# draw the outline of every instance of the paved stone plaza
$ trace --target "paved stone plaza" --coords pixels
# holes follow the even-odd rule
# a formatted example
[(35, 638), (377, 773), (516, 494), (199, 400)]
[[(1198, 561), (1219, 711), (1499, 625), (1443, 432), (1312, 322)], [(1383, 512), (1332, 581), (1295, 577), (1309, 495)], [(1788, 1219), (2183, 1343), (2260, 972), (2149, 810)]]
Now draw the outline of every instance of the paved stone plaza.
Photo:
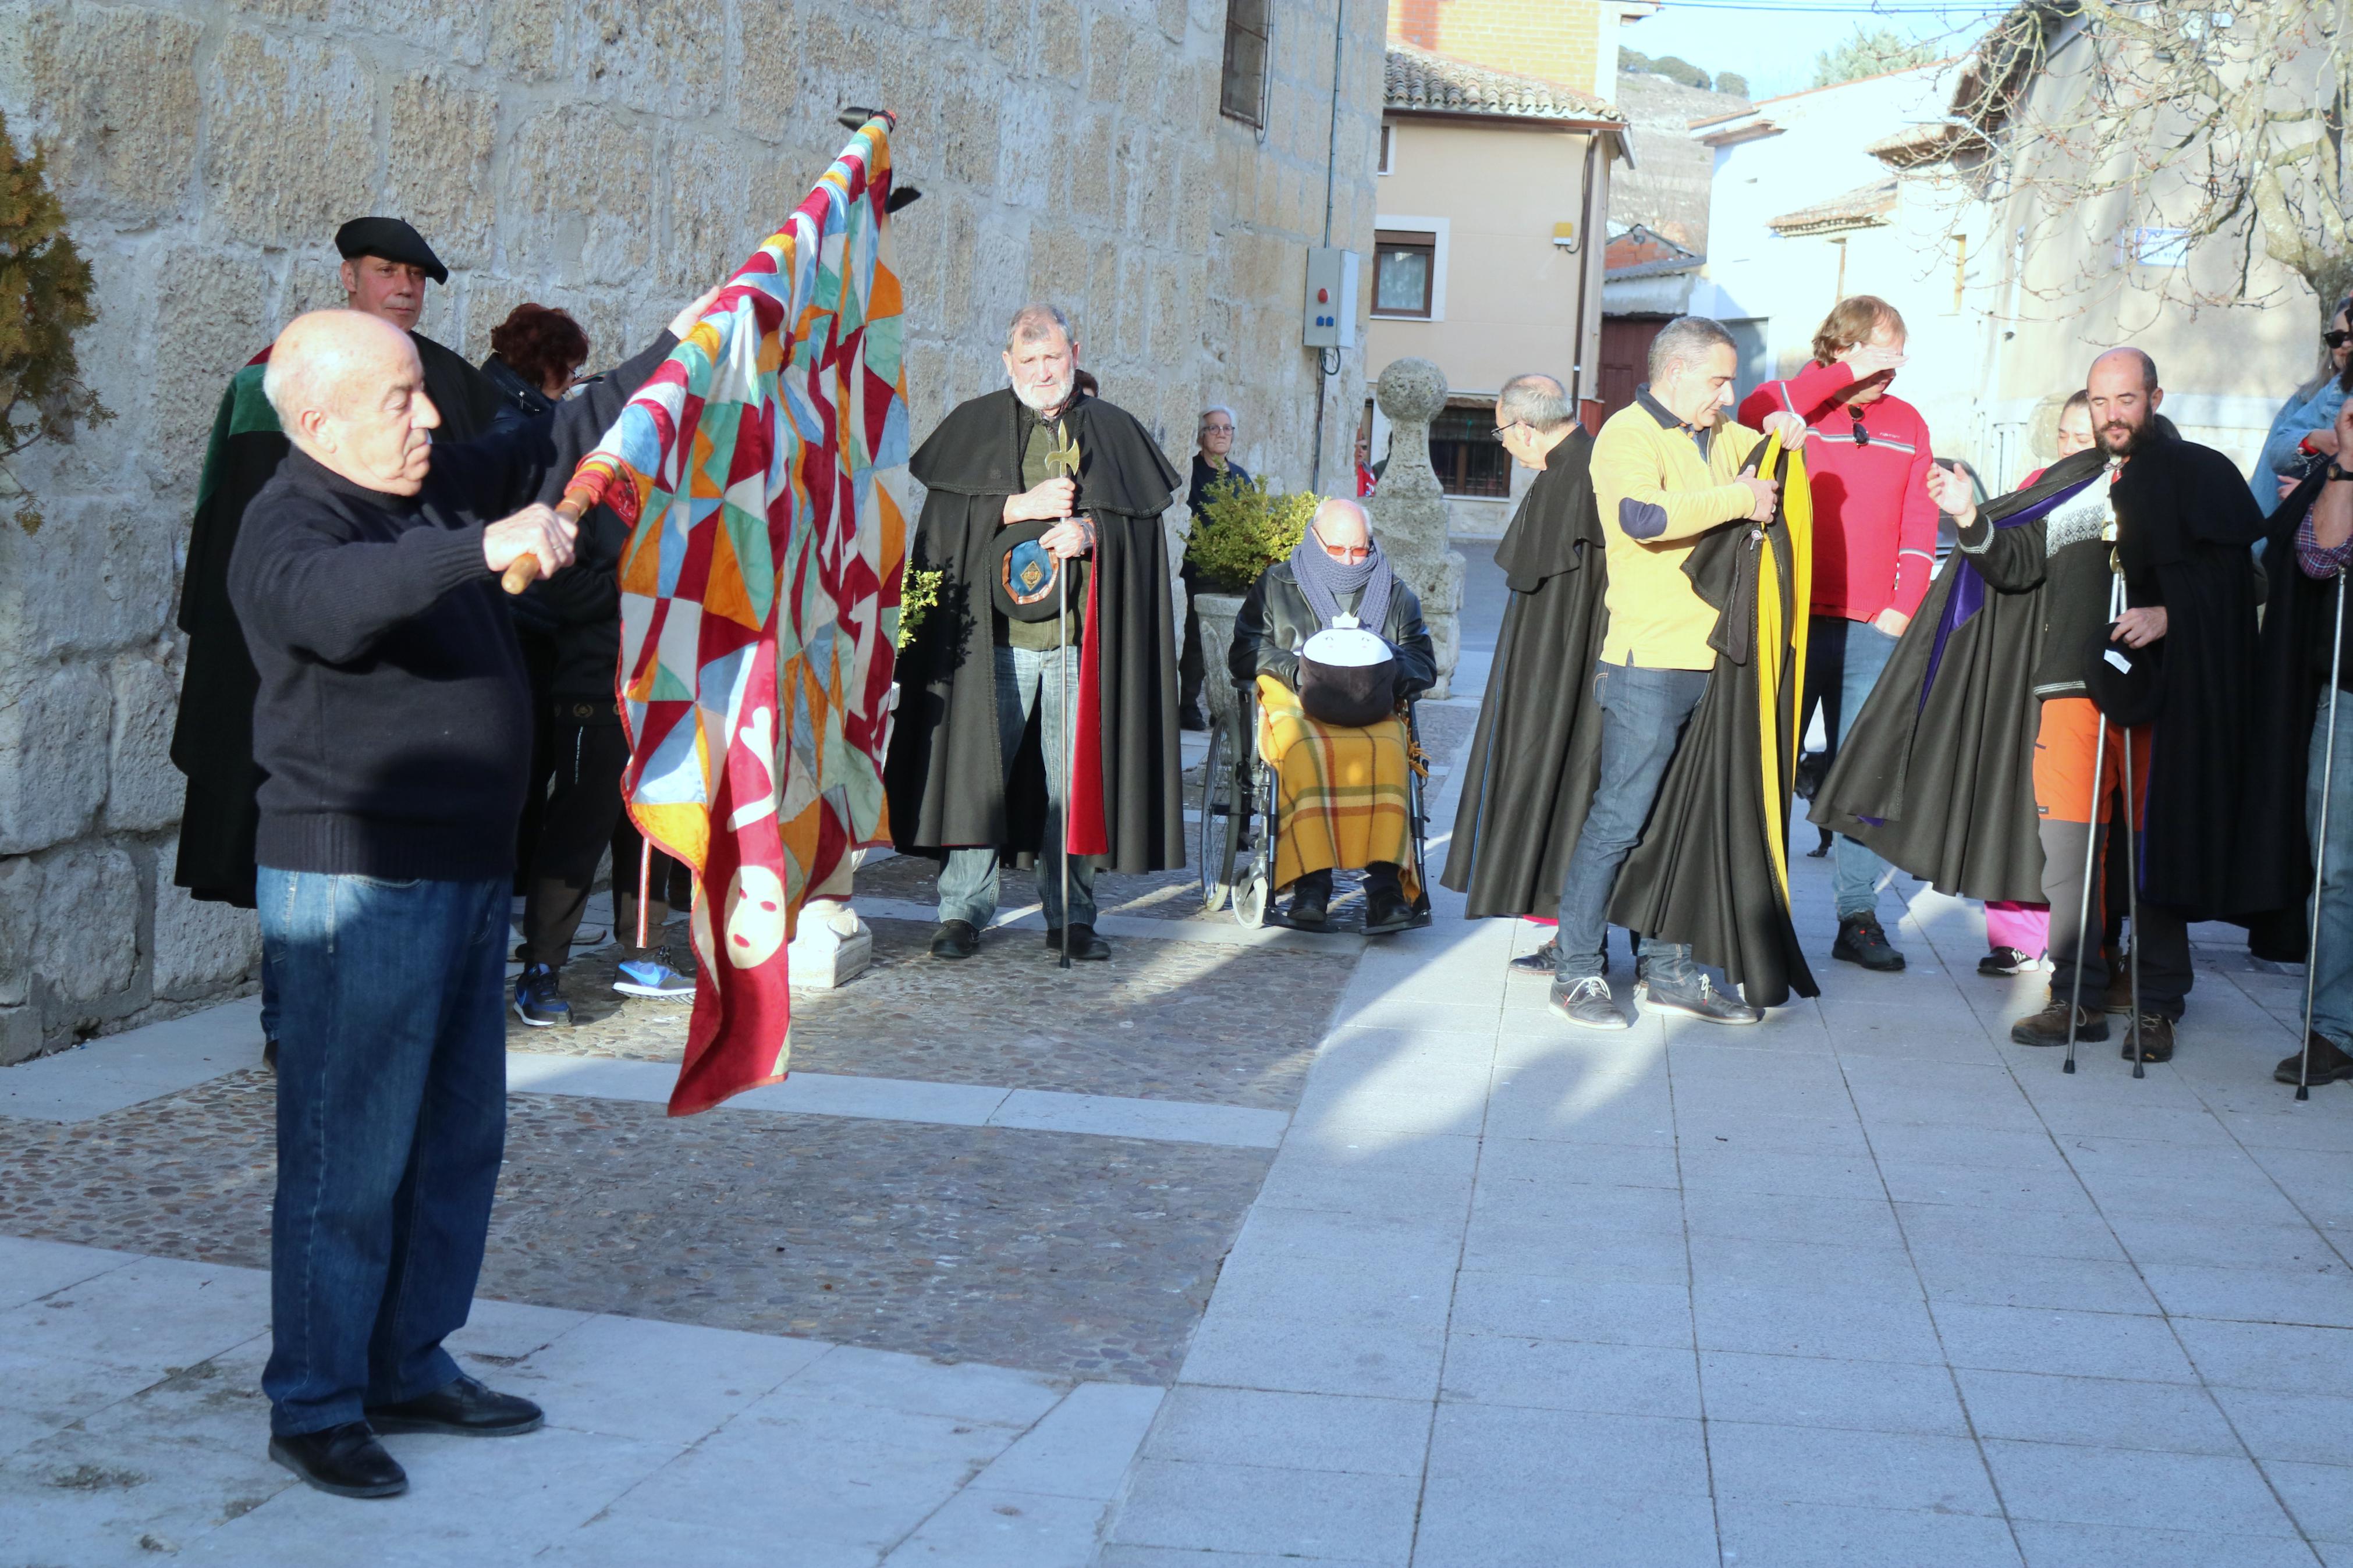
[[(2087, 1048), (2077, 1076), (2005, 1035), (2040, 983), (1979, 979), (1977, 915), (1900, 879), (1884, 897), (1912, 967), (1890, 977), (1821, 962), (1826, 994), (1739, 1032), (1644, 1019), (1625, 1035), (1571, 1036), (1504, 963), (1540, 933), (1456, 920), (1376, 943), (1198, 921), (1178, 878), (1105, 879), (1113, 964), (1057, 973), (1019, 900), (972, 964), (922, 958), (924, 868), (887, 859), (860, 874), (879, 963), (842, 992), (798, 996), (793, 1079), (694, 1120), (661, 1115), (684, 1009), (633, 1001), (510, 1039), (512, 1133), (479, 1310), (459, 1349), (475, 1372), (546, 1403), (551, 1429), (511, 1443), (395, 1437), (414, 1490), (376, 1505), (311, 1494), (263, 1457), (270, 1108), (248, 1001), (0, 1074), (0, 1568), (163, 1562), (790, 1565), (1248, 1568), (1280, 1563), (1464, 1568), (1577, 1564), (2353, 1564), (2353, 1087), (2328, 1086), (2299, 1107), (2267, 1075), (2292, 1041), (2301, 981), (2253, 970), (2223, 928), (2209, 928), (2178, 1059), (2135, 1082), (2113, 1045)], [(1818, 955), (1832, 933), (1825, 861), (1794, 860), (1801, 928)], [(1475, 577), (1461, 688), (1474, 694), (1495, 622), (1492, 578)], [(1474, 712), (1469, 697), (1425, 714), (1449, 784)]]

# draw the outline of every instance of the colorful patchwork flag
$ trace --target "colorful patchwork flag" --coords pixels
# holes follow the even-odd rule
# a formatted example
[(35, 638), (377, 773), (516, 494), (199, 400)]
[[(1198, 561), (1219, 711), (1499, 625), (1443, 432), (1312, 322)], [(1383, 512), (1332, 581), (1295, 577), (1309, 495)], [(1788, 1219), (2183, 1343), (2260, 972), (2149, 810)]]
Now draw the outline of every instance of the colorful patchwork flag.
[(622, 557), (619, 690), (633, 752), (622, 788), (633, 818), (649, 839), (697, 873), (691, 933), (700, 969), (686, 1053), (670, 1111), (688, 1115), (786, 1075), (790, 1001), (786, 951), (804, 898), (840, 870), (852, 849), (889, 837), (881, 779), (904, 556), (904, 521), (877, 478), (909, 458), (900, 285), (881, 258), (892, 184), (887, 114), (869, 119), (786, 223), (738, 270), (675, 352), (636, 395), (567, 487), (567, 501), (610, 504), (635, 530)]

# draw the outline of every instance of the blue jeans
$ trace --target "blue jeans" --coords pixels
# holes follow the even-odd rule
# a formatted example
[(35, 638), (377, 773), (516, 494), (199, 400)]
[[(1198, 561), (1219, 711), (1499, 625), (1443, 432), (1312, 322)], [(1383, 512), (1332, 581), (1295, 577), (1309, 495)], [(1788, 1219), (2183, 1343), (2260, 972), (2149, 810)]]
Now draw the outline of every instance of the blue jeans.
[[(2314, 915), (2318, 935), (2317, 964), (2314, 979), (2314, 1031), (2341, 1048), (2353, 1048), (2353, 700), (2340, 699), (2330, 790), (2330, 819), (2326, 863), (2316, 866), (2316, 908)], [(2323, 690), (2310, 741), (2307, 783), (2307, 823), (2316, 861), (2319, 858), (2319, 813), (2322, 797), (2322, 766), (2327, 751), (2327, 693)]]
[(510, 881), (396, 880), (261, 868), (258, 888), (266, 963), (277, 975), (280, 1025), (277, 1119), (278, 1181), (272, 1216), (272, 1352), (262, 1376), (276, 1435), (298, 1435), (362, 1419), (364, 1406), (406, 1400), (445, 1384), (460, 1372), (441, 1342), (467, 1321), (481, 1262), (505, 1131), (503, 963), (508, 936)]
[[(1060, 862), (1064, 846), (1063, 810), (1064, 772), (1058, 749), (1062, 738), (1061, 668), (1067, 661), (1071, 699), (1075, 707), (1079, 683), (1079, 649), (1031, 650), (1001, 646), (995, 648), (995, 682), (1002, 762), (1008, 789), (1030, 716), (1041, 707), (1040, 743), (1045, 760), (1047, 814), (1035, 874), (1049, 928), (1062, 927)], [(939, 921), (961, 920), (985, 929), (996, 913), (998, 893), (998, 849), (993, 846), (950, 849), (938, 877)], [(1094, 857), (1071, 858), (1071, 921), (1092, 927), (1097, 915), (1093, 895)]]
[[(1593, 678), (1593, 694), (1603, 713), (1599, 776), (1593, 801), (1564, 879), (1558, 914), (1556, 978), (1565, 983), (1607, 973), (1608, 909), (1620, 866), (1639, 841), (1686, 722), (1706, 690), (1709, 672), (1599, 664)], [(1699, 977), (1688, 945), (1644, 941), (1639, 966), (1656, 988), (1680, 992), (1695, 985)]]
[[(1869, 625), (1832, 615), (1816, 614), (1810, 619), (1801, 735), (1818, 702), (1822, 708), (1834, 757), (1891, 657), (1898, 639)], [(1836, 912), (1840, 919), (1876, 912), (1878, 883), (1888, 864), (1862, 844), (1840, 834), (1833, 848), (1833, 885)]]

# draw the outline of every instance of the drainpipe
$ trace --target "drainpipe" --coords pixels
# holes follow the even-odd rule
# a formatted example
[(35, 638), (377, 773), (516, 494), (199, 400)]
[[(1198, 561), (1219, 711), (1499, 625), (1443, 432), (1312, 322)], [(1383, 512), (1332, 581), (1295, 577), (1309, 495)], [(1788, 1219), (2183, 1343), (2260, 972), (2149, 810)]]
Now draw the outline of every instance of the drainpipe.
[(1584, 356), (1589, 339), (1587, 318), (1588, 281), (1594, 257), (1589, 246), (1593, 231), (1593, 205), (1597, 164), (1603, 132), (1588, 131), (1585, 159), (1578, 232), (1578, 270), (1569, 405), (1582, 420)]
[[(1337, 120), (1340, 106), (1345, 34), (1345, 0), (1335, 0), (1334, 63), (1326, 167), (1326, 199), (1322, 246), (1330, 247), (1335, 207)], [(1318, 350), (1316, 402), (1310, 491), (1321, 492), (1321, 469), (1324, 452), (1324, 427), (1329, 377), (1338, 370), (1338, 350)], [(1356, 300), (1344, 301), (1345, 308), (1353, 312)]]

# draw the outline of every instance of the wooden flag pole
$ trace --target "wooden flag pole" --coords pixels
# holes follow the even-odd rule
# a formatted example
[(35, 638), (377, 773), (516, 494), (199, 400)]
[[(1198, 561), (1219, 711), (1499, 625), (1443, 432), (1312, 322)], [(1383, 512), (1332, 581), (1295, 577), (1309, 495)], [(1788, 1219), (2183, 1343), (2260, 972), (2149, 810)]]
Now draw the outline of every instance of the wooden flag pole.
[[(520, 595), (542, 576), (541, 563), (535, 553), (526, 552), (513, 560), (501, 574), (501, 586), (508, 595)], [(568, 491), (555, 508), (559, 516), (576, 528), (589, 503)]]

